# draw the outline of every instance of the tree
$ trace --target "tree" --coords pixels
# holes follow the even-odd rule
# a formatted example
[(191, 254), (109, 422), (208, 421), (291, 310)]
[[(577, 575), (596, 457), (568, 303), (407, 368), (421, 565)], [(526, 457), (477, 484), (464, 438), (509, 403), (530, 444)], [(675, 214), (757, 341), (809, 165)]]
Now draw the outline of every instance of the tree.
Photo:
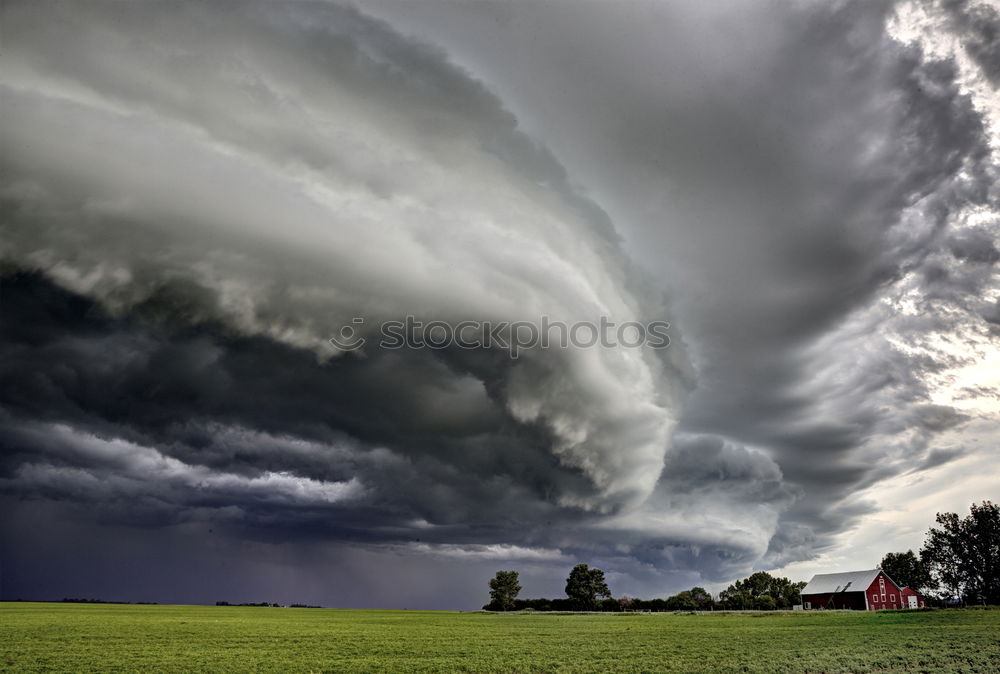
[(771, 595), (765, 594), (755, 599), (754, 608), (761, 610), (775, 610), (777, 607), (777, 603)]
[(686, 590), (666, 599), (668, 610), (694, 610), (698, 608), (692, 596), (692, 591)]
[(706, 610), (712, 608), (713, 602), (712, 596), (703, 588), (699, 587), (695, 587), (690, 590), (683, 591), (666, 599), (666, 608), (669, 610)]
[(729, 609), (745, 609), (759, 607), (761, 598), (767, 596), (769, 601), (765, 600), (762, 605), (770, 606), (772, 602), (776, 608), (789, 608), (801, 602), (800, 590), (807, 584), (803, 582), (793, 582), (784, 577), (774, 577), (766, 572), (757, 572), (745, 579), (736, 581), (719, 594), (720, 602)]
[(922, 593), (932, 586), (933, 582), (926, 566), (923, 562), (911, 549), (904, 553), (888, 553), (883, 557), (879, 566), (891, 579), (902, 587), (907, 587)]
[(791, 582), (784, 578), (782, 578), (786, 583), (781, 591), (779, 599), (779, 606), (783, 608), (791, 608), (802, 603), (801, 590), (808, 584), (807, 581)]
[(744, 585), (743, 581), (737, 581), (719, 593), (720, 602), (728, 609), (744, 609), (751, 608), (754, 598)]
[(980, 505), (972, 504), (969, 517), (961, 518), (955, 513), (937, 513), (936, 520), (940, 528), (930, 528), (921, 555), (934, 580), (950, 594), (970, 602), (1000, 603), (1000, 506), (989, 501), (983, 501)]
[(744, 580), (745, 587), (755, 599), (760, 597), (768, 593), (775, 579), (768, 572), (756, 572)]
[(691, 598), (698, 610), (705, 610), (711, 608), (714, 602), (711, 594), (701, 587), (695, 586), (690, 591)]
[(517, 571), (505, 571), (501, 570), (496, 572), (495, 577), (489, 581), (490, 593), (491, 601), (489, 605), (495, 610), (501, 610), (505, 611), (514, 608), (516, 598), (522, 588), (519, 583), (519, 576)]
[(624, 612), (631, 610), (635, 607), (636, 603), (636, 599), (626, 594), (621, 597), (617, 600), (618, 609)]
[(590, 569), (587, 564), (578, 564), (571, 571), (566, 583), (565, 592), (577, 610), (597, 610), (599, 606), (597, 598), (610, 598), (611, 594), (604, 577), (604, 572), (596, 568)]

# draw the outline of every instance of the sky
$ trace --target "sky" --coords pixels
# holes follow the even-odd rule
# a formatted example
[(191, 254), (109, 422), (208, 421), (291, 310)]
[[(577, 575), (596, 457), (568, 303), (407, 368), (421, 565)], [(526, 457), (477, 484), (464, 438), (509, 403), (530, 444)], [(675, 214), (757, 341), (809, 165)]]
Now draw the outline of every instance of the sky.
[[(476, 609), (488, 600), (487, 581), (498, 568), (519, 570), (524, 596), (561, 596), (568, 570), (578, 561), (602, 568), (615, 596), (663, 597), (698, 584), (714, 591), (758, 569), (805, 581), (815, 573), (874, 568), (886, 552), (918, 550), (938, 511), (966, 512), (972, 502), (1000, 499), (1000, 249), (1000, 4), (957, 0), (630, 2), (493, 0), (219, 2), (10, 0), (0, 13), (0, 599), (79, 597), (169, 603), (266, 601), (344, 607)], [(408, 318), (437, 325), (668, 324), (669, 344), (631, 343), (385, 345), (385, 325)]]

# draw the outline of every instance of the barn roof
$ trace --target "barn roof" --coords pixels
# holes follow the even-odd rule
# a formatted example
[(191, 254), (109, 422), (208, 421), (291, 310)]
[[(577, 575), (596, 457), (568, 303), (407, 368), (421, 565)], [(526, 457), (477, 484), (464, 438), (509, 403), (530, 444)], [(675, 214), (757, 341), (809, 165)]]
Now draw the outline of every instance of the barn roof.
[(867, 570), (839, 573), (815, 575), (802, 590), (800, 594), (820, 594), (840, 592), (864, 592), (878, 576), (880, 569)]

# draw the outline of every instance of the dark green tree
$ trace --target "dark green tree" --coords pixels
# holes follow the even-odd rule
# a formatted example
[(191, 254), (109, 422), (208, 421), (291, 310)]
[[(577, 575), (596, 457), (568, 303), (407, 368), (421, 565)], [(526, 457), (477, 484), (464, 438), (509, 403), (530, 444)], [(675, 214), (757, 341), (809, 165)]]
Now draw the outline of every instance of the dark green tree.
[(932, 586), (933, 582), (929, 572), (922, 559), (917, 556), (911, 549), (904, 553), (888, 553), (883, 557), (879, 566), (891, 579), (902, 587), (907, 587), (922, 593)]
[(775, 579), (768, 572), (755, 572), (744, 581), (746, 588), (755, 599), (760, 597), (769, 592)]
[(491, 602), (488, 606), (495, 610), (505, 611), (514, 608), (516, 598), (522, 588), (519, 583), (519, 575), (517, 571), (505, 571), (501, 570), (496, 572), (496, 576), (489, 581)]
[(589, 568), (587, 564), (578, 564), (571, 571), (565, 587), (566, 594), (577, 610), (597, 610), (599, 606), (598, 598), (610, 598), (611, 594), (604, 577), (604, 572), (595, 568)]
[(706, 610), (712, 608), (714, 601), (710, 593), (701, 587), (693, 587), (692, 589), (683, 591), (666, 599), (666, 608), (669, 610)]
[(801, 590), (808, 584), (807, 581), (792, 582), (787, 579), (782, 578), (786, 583), (780, 593), (779, 606), (782, 608), (790, 608), (802, 603), (801, 594)]
[(777, 607), (777, 602), (770, 594), (764, 594), (754, 600), (754, 608), (760, 610), (775, 610)]
[(696, 610), (698, 607), (692, 596), (692, 591), (686, 590), (670, 597), (666, 600), (668, 610)]
[(727, 609), (745, 609), (752, 608), (754, 598), (749, 590), (746, 586), (743, 580), (738, 580), (720, 592), (719, 597), (720, 601)]
[[(735, 582), (720, 593), (719, 597), (720, 601), (725, 607), (733, 609), (745, 609), (756, 608), (762, 605), (770, 606), (772, 602), (775, 608), (788, 608), (801, 603), (800, 593), (806, 582), (793, 582), (784, 577), (774, 577), (766, 572), (757, 572), (746, 578)], [(759, 601), (766, 595), (770, 601)]]
[(984, 501), (979, 505), (973, 504), (967, 517), (961, 518), (955, 513), (938, 513), (936, 517), (938, 528), (931, 528), (921, 552), (921, 557), (936, 582), (952, 596), (961, 598), (968, 602), (995, 604), (1000, 603), (1000, 506), (989, 501)]
[(714, 601), (711, 594), (701, 587), (696, 587), (691, 588), (690, 593), (691, 597), (697, 609), (704, 610), (711, 608)]

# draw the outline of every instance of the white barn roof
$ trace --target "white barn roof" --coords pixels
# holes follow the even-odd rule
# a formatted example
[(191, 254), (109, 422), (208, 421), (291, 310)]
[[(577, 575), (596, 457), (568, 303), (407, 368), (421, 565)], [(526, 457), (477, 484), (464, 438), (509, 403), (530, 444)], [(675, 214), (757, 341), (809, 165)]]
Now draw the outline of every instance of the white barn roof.
[(880, 573), (880, 569), (828, 574), (819, 574), (814, 576), (802, 590), (800, 594), (820, 594), (842, 592), (864, 592)]

